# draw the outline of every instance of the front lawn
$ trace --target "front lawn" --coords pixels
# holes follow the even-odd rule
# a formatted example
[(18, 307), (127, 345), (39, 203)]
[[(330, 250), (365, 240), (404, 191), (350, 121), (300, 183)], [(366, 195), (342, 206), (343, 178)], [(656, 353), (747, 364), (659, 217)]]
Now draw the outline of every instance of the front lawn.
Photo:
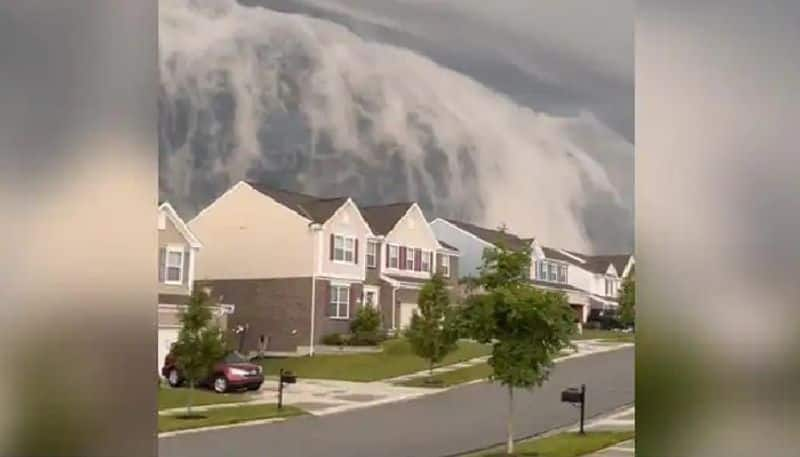
[[(634, 438), (635, 431), (604, 431), (600, 432), (588, 432), (584, 435), (574, 432), (566, 432), (543, 438), (537, 438), (516, 443), (514, 456), (557, 457), (576, 457), (591, 453)], [(504, 452), (505, 447), (500, 450), (496, 449), (479, 455), (483, 457), (498, 457), (509, 456)]]
[(492, 369), (486, 362), (481, 364), (437, 374), (432, 377), (427, 376), (413, 379), (398, 384), (409, 387), (420, 387), (443, 388), (472, 381), (479, 379), (487, 380), (492, 373)]
[[(193, 406), (228, 403), (237, 403), (252, 400), (252, 397), (244, 393), (233, 393), (219, 394), (212, 391), (201, 388), (196, 388), (193, 393)], [(188, 388), (159, 387), (158, 392), (158, 410), (185, 407), (189, 390)]]
[(193, 411), (193, 414), (199, 417), (185, 418), (181, 417), (182, 413), (170, 415), (158, 415), (158, 432), (164, 432), (203, 427), (234, 424), (257, 420), (295, 416), (306, 413), (300, 409), (290, 406), (284, 406), (280, 411), (275, 404), (260, 404), (258, 405), (245, 405), (215, 408), (204, 411)]
[[(395, 377), (428, 369), (427, 362), (413, 354), (409, 343), (404, 339), (393, 339), (383, 343), (383, 351), (379, 353), (349, 354), (341, 355), (321, 355), (287, 358), (271, 358), (258, 361), (263, 366), (265, 374), (277, 375), (281, 368), (292, 371), (300, 378), (316, 378), (366, 382)], [(459, 341), (457, 350), (447, 356), (440, 366), (452, 364), (490, 354), (491, 346), (469, 341)]]
[(635, 342), (635, 333), (624, 333), (620, 331), (616, 331), (595, 329), (584, 329), (581, 335), (575, 335), (572, 340), (582, 340), (595, 339), (612, 342)]

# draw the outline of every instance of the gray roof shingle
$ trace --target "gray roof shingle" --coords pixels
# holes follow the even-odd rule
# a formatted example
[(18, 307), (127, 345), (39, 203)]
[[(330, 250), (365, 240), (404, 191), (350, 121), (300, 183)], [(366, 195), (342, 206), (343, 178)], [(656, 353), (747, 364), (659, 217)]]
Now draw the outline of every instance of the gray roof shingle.
[(465, 222), (449, 219), (443, 219), (448, 222), (465, 231), (470, 233), (488, 243), (495, 245), (502, 243), (509, 249), (516, 250), (522, 250), (530, 247), (530, 242), (520, 238), (517, 236), (508, 232), (503, 232), (499, 230), (494, 230), (481, 227)]
[(370, 206), (361, 208), (362, 215), (370, 226), (372, 232), (376, 235), (386, 235), (392, 230), (397, 223), (408, 211), (413, 204), (410, 202), (402, 202), (393, 204)]
[(253, 182), (247, 183), (256, 190), (280, 203), (288, 208), (313, 221), (321, 224), (327, 221), (348, 199), (348, 197), (344, 197), (322, 198), (300, 193), (274, 188), (265, 183)]

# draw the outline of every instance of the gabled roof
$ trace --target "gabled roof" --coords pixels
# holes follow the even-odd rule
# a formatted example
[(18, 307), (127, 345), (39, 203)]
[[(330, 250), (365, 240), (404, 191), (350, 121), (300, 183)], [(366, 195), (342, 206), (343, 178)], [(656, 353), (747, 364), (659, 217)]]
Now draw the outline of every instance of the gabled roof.
[(546, 258), (565, 262), (578, 265), (583, 265), (575, 259), (567, 255), (556, 249), (544, 246), (542, 246), (542, 249)]
[(194, 248), (201, 248), (202, 244), (188, 227), (169, 202), (161, 202), (158, 208), (160, 212), (164, 213), (166, 216), (173, 224), (178, 231), (184, 238), (189, 245)]
[(511, 233), (480, 227), (469, 223), (443, 218), (444, 220), (460, 229), (465, 231), (490, 244), (495, 246), (502, 242), (508, 249), (517, 250), (522, 250), (529, 247), (530, 241), (526, 241)]
[(360, 209), (364, 218), (367, 222), (375, 235), (387, 235), (403, 217), (407, 214), (409, 210), (414, 204), (413, 202), (398, 203), (365, 207), (361, 207)]
[(605, 274), (610, 264), (613, 265), (619, 276), (623, 276), (622, 275), (632, 256), (631, 254), (592, 255), (586, 255), (571, 251), (566, 251), (571, 254), (575, 255), (586, 260), (586, 263), (571, 262), (589, 271), (601, 274)]
[(318, 223), (323, 224), (343, 205), (348, 201), (349, 197), (344, 197), (322, 198), (305, 194), (274, 188), (265, 183), (253, 182), (248, 181), (247, 184), (259, 192), (269, 197), (306, 218)]

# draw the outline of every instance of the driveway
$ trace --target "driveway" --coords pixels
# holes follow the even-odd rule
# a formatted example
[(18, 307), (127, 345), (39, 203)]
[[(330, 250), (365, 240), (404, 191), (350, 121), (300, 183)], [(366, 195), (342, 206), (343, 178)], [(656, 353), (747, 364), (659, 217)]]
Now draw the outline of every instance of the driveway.
[[(504, 435), (506, 390), (488, 383), (478, 383), (410, 400), (317, 417), (309, 416), (274, 424), (247, 426), (167, 437), (159, 439), (159, 455), (163, 457), (216, 457), (224, 455), (230, 457), (258, 455), (320, 457), (342, 456), (433, 457), (453, 455), (501, 443)], [(569, 386), (586, 382), (588, 391), (587, 412), (592, 416), (613, 410), (634, 401), (634, 349), (628, 348), (567, 360), (557, 365), (548, 383), (532, 392), (518, 391), (515, 416), (518, 437), (522, 438), (574, 423), (577, 419), (577, 410), (559, 402), (559, 391)]]

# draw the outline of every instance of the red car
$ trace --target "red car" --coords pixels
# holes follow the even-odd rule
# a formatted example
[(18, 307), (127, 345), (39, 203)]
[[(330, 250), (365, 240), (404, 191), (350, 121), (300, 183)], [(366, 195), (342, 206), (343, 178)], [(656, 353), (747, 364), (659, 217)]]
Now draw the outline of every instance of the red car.
[[(211, 376), (200, 381), (199, 385), (209, 387), (218, 393), (222, 393), (232, 390), (259, 390), (264, 380), (262, 367), (252, 363), (240, 355), (234, 352), (227, 355), (219, 362), (214, 365)], [(185, 380), (174, 356), (170, 352), (165, 358), (161, 373), (172, 387), (178, 387), (184, 384)]]

